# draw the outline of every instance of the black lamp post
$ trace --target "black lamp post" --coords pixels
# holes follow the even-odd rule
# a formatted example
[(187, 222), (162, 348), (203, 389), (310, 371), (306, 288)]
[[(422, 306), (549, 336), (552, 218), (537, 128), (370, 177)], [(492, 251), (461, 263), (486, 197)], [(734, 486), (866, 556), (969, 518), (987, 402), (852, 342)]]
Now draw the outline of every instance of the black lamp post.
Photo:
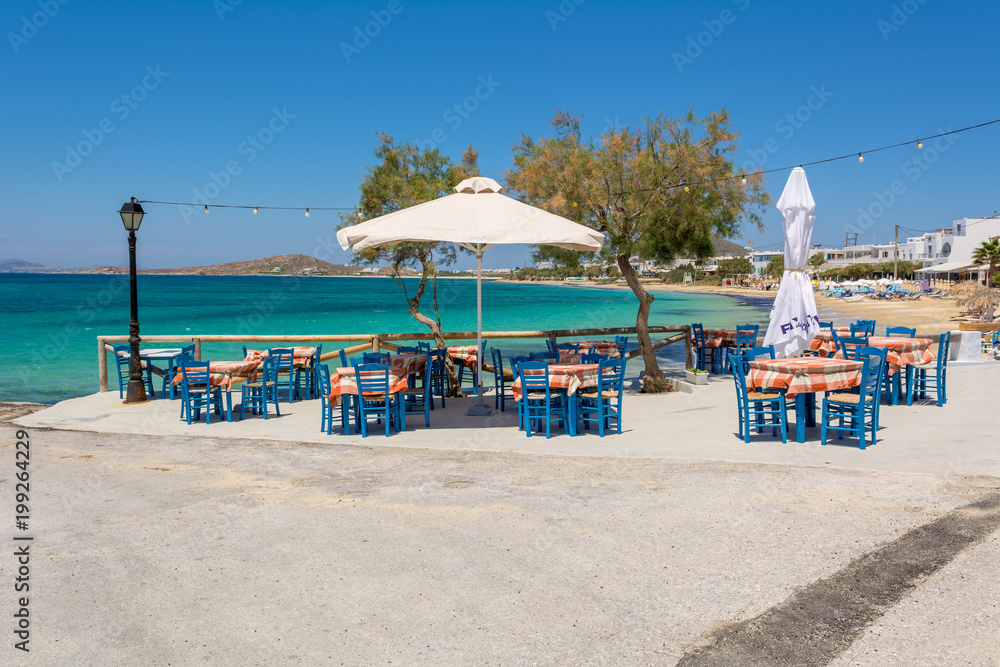
[(146, 402), (147, 398), (142, 377), (141, 361), (139, 355), (139, 347), (140, 341), (139, 332), (137, 298), (136, 237), (135, 233), (139, 228), (145, 211), (133, 196), (130, 201), (125, 203), (119, 212), (125, 227), (129, 234), (130, 280), (130, 293), (131, 309), (129, 331), (130, 356), (129, 371), (129, 379), (125, 400), (126, 404)]

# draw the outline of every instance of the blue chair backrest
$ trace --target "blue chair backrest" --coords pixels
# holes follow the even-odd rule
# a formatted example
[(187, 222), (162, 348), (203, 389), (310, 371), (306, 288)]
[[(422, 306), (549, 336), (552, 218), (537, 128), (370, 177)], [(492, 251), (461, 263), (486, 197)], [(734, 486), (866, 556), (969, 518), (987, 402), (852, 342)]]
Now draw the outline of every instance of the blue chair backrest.
[(597, 364), (609, 358), (605, 355), (594, 353), (585, 353), (581, 355), (581, 364)]
[[(549, 376), (548, 366), (546, 363), (527, 361), (519, 364), (519, 373), (521, 377), (522, 387), (522, 392), (544, 390), (548, 396), (549, 391), (548, 374)], [(544, 371), (541, 374), (525, 375), (525, 371), (538, 370)]]
[(354, 366), (357, 387), (361, 394), (388, 394), (388, 380), (389, 366), (386, 364), (370, 363), (361, 363)]
[(526, 356), (516, 356), (510, 358), (511, 367), (515, 375), (518, 375), (520, 371), (519, 370), (520, 364), (526, 362), (531, 361), (530, 357)]
[(389, 360), (389, 354), (381, 352), (364, 352), (362, 356), (362, 363), (367, 364), (388, 364)]
[(886, 332), (886, 336), (900, 335), (914, 338), (916, 333), (916, 329), (900, 326), (895, 327), (887, 327)]
[(350, 365), (347, 356), (346, 349), (342, 348), (339, 351), (339, 355), (341, 363), (341, 367), (347, 367)]
[(838, 347), (840, 351), (845, 359), (858, 360), (858, 350), (863, 347), (867, 346), (867, 337), (852, 337), (842, 337), (838, 338), (839, 343)]
[(557, 344), (550, 339), (549, 339), (547, 340), (546, 341), (547, 347), (549, 352), (557, 353), (558, 351), (556, 345)]
[(130, 359), (130, 345), (125, 344), (123, 345), (117, 345), (113, 347), (113, 352), (119, 372), (123, 370), (128, 371)]
[(614, 359), (612, 358), (599, 362), (598, 379), (598, 392), (600, 393), (606, 390), (615, 391), (621, 391), (623, 384), (624, 364), (621, 359)]
[(331, 389), (330, 370), (328, 364), (317, 364), (317, 374), (319, 383), (321, 398), (325, 400), (329, 394)]
[(397, 346), (396, 353), (399, 354), (420, 354), (420, 349), (416, 346)]
[(695, 323), (691, 325), (692, 327), (693, 335), (695, 339), (696, 345), (703, 348), (705, 343), (705, 337), (703, 325), (699, 323)]
[(850, 325), (850, 333), (851, 337), (863, 337), (868, 335), (868, 326), (865, 324), (859, 323), (855, 323)]
[(270, 357), (265, 358), (262, 368), (262, 378), (265, 383), (270, 382), (276, 383), (278, 378), (279, 362), (278, 357)]
[(315, 349), (315, 352), (313, 356), (311, 361), (311, 365), (315, 367), (315, 366), (319, 364), (321, 356), (322, 344), (318, 344)]
[(575, 353), (579, 353), (579, 343), (560, 343), (555, 346), (557, 351), (564, 352)]
[(183, 370), (182, 385), (185, 391), (192, 388), (197, 388), (204, 389), (209, 383), (209, 361), (202, 362), (191, 360), (184, 360), (180, 366)]
[[(193, 357), (195, 349), (195, 344), (192, 344), (187, 345), (181, 347), (182, 355), (189, 355)], [(244, 353), (244, 358), (246, 356)]]
[(748, 394), (744, 366), (739, 356), (731, 351), (728, 354), (738, 400), (738, 407), (742, 409), (748, 399)]
[(497, 349), (492, 347), (490, 348), (495, 381), (499, 384), (503, 382), (503, 368), (502, 353)]
[(820, 321), (822, 322), (818, 322), (820, 329), (827, 329), (832, 330), (833, 326), (832, 322), (824, 322)]
[(421, 341), (417, 343), (417, 347), (420, 352), (427, 353), (431, 351), (432, 349), (429, 343)]
[(280, 371), (290, 371), (294, 365), (294, 348), (272, 348), (268, 350), (268, 357), (273, 357), (277, 359), (277, 366)]
[(860, 387), (861, 401), (860, 405), (863, 405), (866, 396), (871, 396), (874, 401), (878, 401), (880, 394), (882, 367), (885, 357), (885, 355), (873, 354), (864, 357), (863, 361), (865, 365), (863, 371), (863, 379)]
[(937, 364), (938, 369), (940, 370), (946, 367), (949, 355), (950, 345), (950, 340), (951, 332), (950, 331), (942, 333), (939, 340)]
[(864, 326), (867, 332), (867, 335), (874, 335), (875, 332), (876, 320), (858, 319), (856, 322), (856, 324)]
[(736, 329), (737, 333), (737, 347), (755, 347), (759, 329), (759, 325), (751, 325), (738, 325)]
[(529, 359), (533, 361), (546, 360), (559, 361), (559, 354), (551, 352), (545, 352), (543, 353), (529, 353)]

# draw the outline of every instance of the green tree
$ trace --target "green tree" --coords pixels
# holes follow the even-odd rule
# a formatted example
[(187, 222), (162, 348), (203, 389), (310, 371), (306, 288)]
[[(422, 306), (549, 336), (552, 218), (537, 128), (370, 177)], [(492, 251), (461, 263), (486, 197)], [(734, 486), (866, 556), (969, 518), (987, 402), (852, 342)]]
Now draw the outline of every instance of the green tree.
[(821, 266), (826, 263), (825, 254), (821, 251), (815, 253), (809, 258), (808, 263), (812, 268), (813, 266), (814, 271), (818, 271)]
[(514, 166), (505, 176), (511, 191), (525, 200), (606, 234), (602, 257), (615, 263), (639, 302), (636, 323), (637, 338), (645, 366), (643, 391), (661, 391), (668, 385), (656, 359), (647, 327), (653, 296), (644, 289), (628, 258), (638, 256), (669, 263), (680, 253), (701, 260), (713, 255), (712, 232), (731, 238), (741, 230), (743, 221), (762, 229), (758, 211), (770, 201), (760, 173), (746, 175), (745, 180), (735, 173), (731, 158), (737, 147), (738, 134), (731, 129), (728, 113), (723, 110), (698, 120), (692, 111), (677, 120), (661, 116), (645, 120), (638, 128), (611, 128), (598, 140), (582, 138), (579, 118), (559, 111), (552, 120), (553, 136), (536, 140), (525, 135), (514, 149)]
[(777, 254), (768, 263), (765, 268), (765, 272), (769, 277), (780, 280), (782, 278), (784, 269), (784, 258), (783, 254)]
[(1000, 264), (1000, 237), (996, 237), (984, 242), (973, 251), (972, 259), (977, 265), (988, 264), (985, 284), (989, 286), (991, 282), (991, 278), (995, 275), (997, 264)]
[[(389, 134), (377, 133), (380, 143), (374, 150), (376, 163), (367, 168), (360, 187), (360, 199), (354, 216), (344, 216), (341, 227), (356, 224), (359, 218), (368, 219), (384, 215), (452, 193), (454, 186), (462, 180), (478, 173), (478, 154), (472, 147), (468, 147), (457, 164), (434, 148), (428, 150), (406, 143), (397, 143)], [(352, 263), (361, 266), (373, 266), (387, 263), (393, 275), (401, 286), (411, 316), (430, 329), (437, 348), (445, 347), (437, 298), (438, 267), (453, 264), (457, 254), (456, 244), (440, 242), (405, 242), (394, 245), (369, 248), (356, 252)], [(433, 318), (419, 310), (429, 282), (432, 290)], [(420, 280), (411, 296), (402, 275), (410, 271), (418, 271)], [(453, 364), (449, 357), (447, 367), (453, 390), (461, 394)]]
[(753, 270), (752, 262), (747, 257), (739, 257), (735, 258), (719, 260), (717, 272), (719, 276), (724, 277), (751, 274)]

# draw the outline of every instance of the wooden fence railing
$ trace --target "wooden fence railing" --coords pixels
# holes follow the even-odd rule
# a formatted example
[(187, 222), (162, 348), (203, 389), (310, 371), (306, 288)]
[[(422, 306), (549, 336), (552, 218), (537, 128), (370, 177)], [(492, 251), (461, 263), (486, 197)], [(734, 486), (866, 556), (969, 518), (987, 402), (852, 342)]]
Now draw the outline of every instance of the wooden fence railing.
[[(347, 343), (356, 343), (344, 349), (350, 354), (365, 350), (378, 351), (382, 350), (395, 351), (397, 346), (393, 341), (431, 340), (429, 332), (416, 333), (320, 335), (141, 335), (142, 343), (178, 343), (195, 345), (194, 355), (196, 359), (201, 360), (201, 347), (203, 343)], [(556, 343), (560, 337), (605, 336), (635, 334), (635, 327), (616, 327), (535, 331), (483, 331), (483, 339), (509, 339), (546, 338)], [(691, 341), (691, 327), (687, 325), (671, 326), (651, 326), (647, 329), (651, 334), (674, 333), (673, 336), (654, 342), (653, 348), (657, 349), (676, 342), (684, 342), (686, 367), (693, 366), (693, 355)], [(108, 391), (108, 369), (107, 352), (112, 351), (112, 344), (123, 344), (128, 342), (128, 336), (97, 335), (100, 392)], [(444, 332), (445, 340), (465, 340), (477, 338), (477, 332)], [(339, 350), (321, 354), (321, 360), (325, 361), (340, 356)], [(638, 355), (638, 350), (632, 350), (627, 356), (631, 358)]]

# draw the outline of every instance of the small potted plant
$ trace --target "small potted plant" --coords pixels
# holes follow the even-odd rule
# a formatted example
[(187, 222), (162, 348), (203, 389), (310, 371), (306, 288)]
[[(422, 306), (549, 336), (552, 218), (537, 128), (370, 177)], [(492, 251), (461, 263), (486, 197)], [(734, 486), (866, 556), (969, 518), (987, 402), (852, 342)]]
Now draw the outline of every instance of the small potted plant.
[(687, 368), (685, 371), (687, 381), (696, 385), (707, 385), (708, 371), (694, 368)]

